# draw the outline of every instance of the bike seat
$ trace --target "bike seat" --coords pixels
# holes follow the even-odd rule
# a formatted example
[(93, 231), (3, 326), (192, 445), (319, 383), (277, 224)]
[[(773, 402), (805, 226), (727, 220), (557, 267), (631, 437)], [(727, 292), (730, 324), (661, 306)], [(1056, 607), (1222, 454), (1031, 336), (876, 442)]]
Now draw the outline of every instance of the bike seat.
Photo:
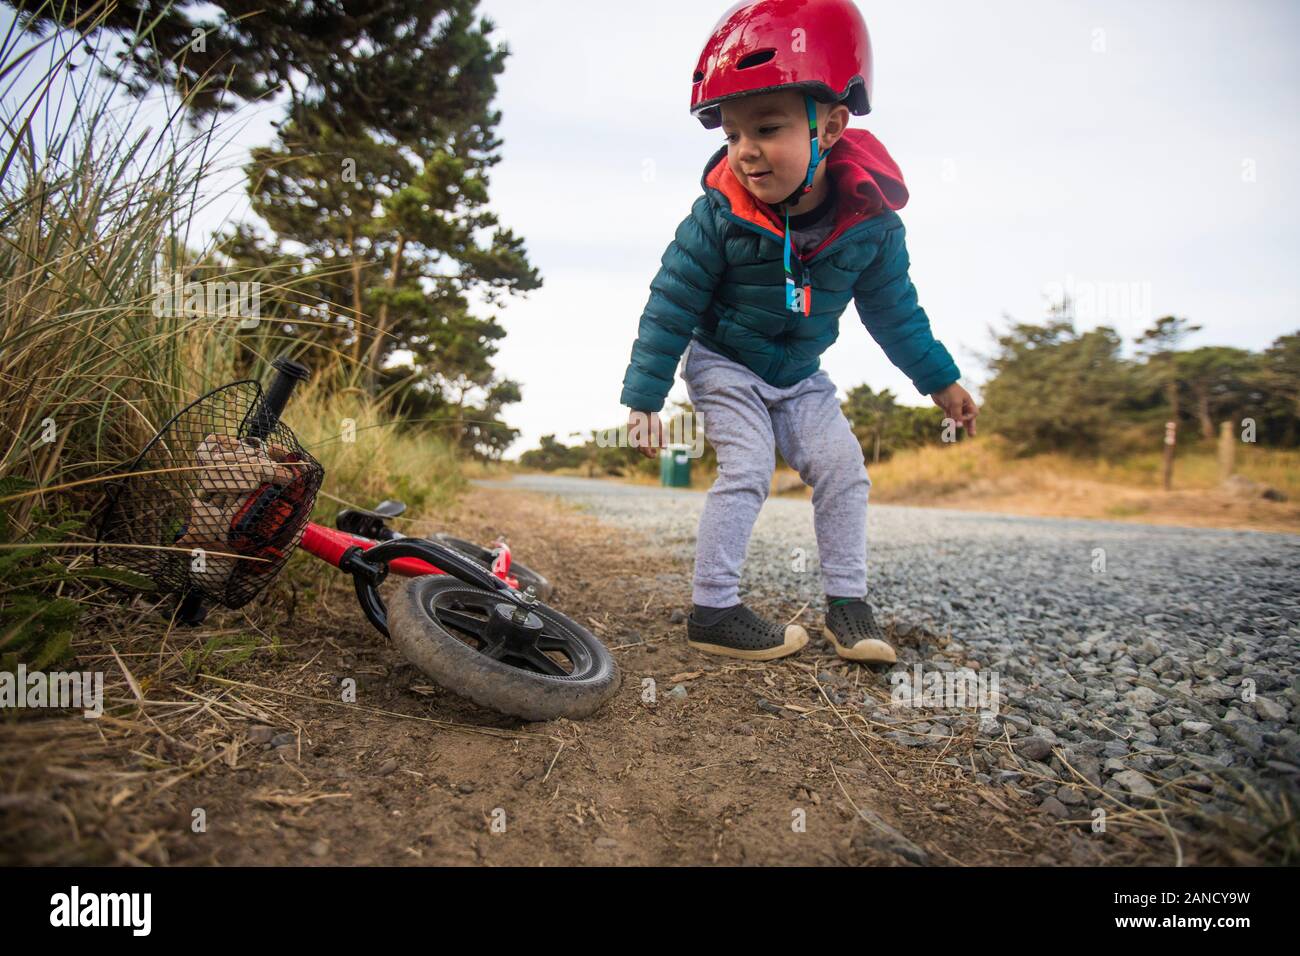
[(336, 528), (347, 533), (374, 539), (382, 539), (386, 530), (385, 519), (399, 517), (406, 509), (405, 503), (393, 500), (384, 500), (371, 510), (349, 508), (338, 512), (335, 521)]

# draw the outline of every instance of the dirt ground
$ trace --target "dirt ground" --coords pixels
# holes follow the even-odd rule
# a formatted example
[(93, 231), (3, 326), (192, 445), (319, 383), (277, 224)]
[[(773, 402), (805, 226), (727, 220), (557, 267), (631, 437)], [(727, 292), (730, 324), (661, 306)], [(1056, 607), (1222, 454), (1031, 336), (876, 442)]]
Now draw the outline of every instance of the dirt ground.
[[(974, 727), (937, 749), (912, 750), (890, 743), (858, 708), (833, 706), (829, 692), (856, 686), (887, 702), (890, 690), (882, 673), (839, 661), (820, 636), (820, 615), (800, 612), (814, 639), (798, 657), (771, 664), (730, 663), (690, 651), (678, 620), (689, 599), (689, 568), (638, 549), (637, 542), (552, 499), (495, 489), (474, 489), (438, 526), (484, 542), (506, 531), (517, 556), (557, 582), (553, 604), (594, 630), (613, 649), (623, 673), (622, 690), (600, 713), (586, 721), (527, 724), (480, 709), (431, 684), (366, 623), (342, 583), (322, 593), (285, 585), (257, 613), (214, 613), (198, 636), (164, 628), (114, 625), (120, 612), (106, 611), (98, 629), (78, 638), (79, 667), (102, 667), (115, 716), (20, 719), (0, 723), (0, 862), (47, 864), (770, 864), (840, 865), (1117, 864), (1172, 861), (1169, 845), (1126, 827), (1121, 814), (1106, 834), (1092, 834), (1086, 820), (1056, 822), (1008, 787), (982, 786), (943, 759), (967, 763)], [(895, 636), (959, 664), (942, 635)], [(340, 680), (357, 679), (357, 702), (341, 702)], [(655, 702), (645, 701), (647, 677), (655, 682)]]

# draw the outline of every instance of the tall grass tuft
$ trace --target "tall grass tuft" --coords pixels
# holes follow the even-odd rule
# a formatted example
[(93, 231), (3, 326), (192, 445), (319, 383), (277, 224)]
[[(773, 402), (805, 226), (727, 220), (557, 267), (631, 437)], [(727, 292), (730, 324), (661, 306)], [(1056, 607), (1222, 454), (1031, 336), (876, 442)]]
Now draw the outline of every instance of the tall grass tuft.
[[(3, 125), (0, 230), (0, 478), (18, 477), (47, 489), (90, 479), (123, 462), (188, 398), (232, 375), (241, 350), (263, 344), (264, 335), (237, 342), (238, 324), (225, 316), (180, 314), (156, 307), (156, 278), (215, 266), (212, 249), (187, 246), (188, 227), (204, 200), (203, 183), (211, 168), (215, 129), (188, 130), (171, 114), (159, 129), (149, 126), (146, 102), (122, 100), (116, 85), (95, 75), (107, 63), (105, 38), (54, 31), (41, 38), (21, 30), (11, 33), (0, 47), (0, 121)], [(50, 505), (42, 492), (11, 503), (20, 527), (37, 505)]]
[[(194, 222), (215, 197), (208, 194), (226, 134), (215, 121), (202, 128), (187, 123), (184, 98), (131, 99), (122, 94), (113, 38), (94, 32), (104, 5), (96, 5), (80, 21), (81, 32), (53, 31), (41, 37), (23, 28), (22, 17), (0, 41), (0, 503), (5, 550), (15, 564), (49, 566), (50, 554), (59, 554), (65, 572), (89, 569), (89, 553), (68, 546), (94, 537), (84, 518), (93, 512), (105, 486), (174, 413), (205, 391), (237, 378), (262, 378), (274, 356), (291, 353), (317, 366), (317, 382), (295, 397), (285, 421), (299, 425), (329, 469), (324, 492), (361, 503), (404, 492), (417, 503), (441, 504), (463, 483), (449, 448), (437, 440), (395, 430), (385, 419), (386, 403), (333, 387), (347, 377), (335, 353), (310, 341), (310, 322), (244, 321), (202, 300), (185, 309), (158, 295), (159, 281), (177, 276), (214, 283), (259, 283), (264, 315), (290, 315), (283, 303), (303, 300), (290, 275), (240, 272), (221, 257), (214, 237), (194, 236)], [(20, 632), (26, 589), (0, 587), (0, 657), (25, 643), (38, 655), (41, 642)], [(334, 441), (344, 418), (358, 422), (358, 443)], [(67, 621), (60, 617), (58, 637), (66, 646)]]

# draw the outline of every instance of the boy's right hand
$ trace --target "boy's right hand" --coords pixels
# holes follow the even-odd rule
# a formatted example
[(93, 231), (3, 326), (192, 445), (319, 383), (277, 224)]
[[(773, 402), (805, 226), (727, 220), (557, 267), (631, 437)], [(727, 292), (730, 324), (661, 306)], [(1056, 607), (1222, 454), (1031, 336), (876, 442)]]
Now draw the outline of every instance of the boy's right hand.
[(663, 428), (658, 413), (631, 410), (628, 419), (628, 436), (629, 444), (647, 458), (654, 458), (658, 456), (659, 450), (663, 445)]

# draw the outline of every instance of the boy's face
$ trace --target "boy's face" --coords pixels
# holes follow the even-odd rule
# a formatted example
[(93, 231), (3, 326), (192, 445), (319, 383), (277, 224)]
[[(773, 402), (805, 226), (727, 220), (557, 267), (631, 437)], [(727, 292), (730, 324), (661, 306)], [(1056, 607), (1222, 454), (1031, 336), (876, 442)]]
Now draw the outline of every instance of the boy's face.
[[(803, 94), (792, 91), (779, 91), (775, 93), (747, 96), (721, 104), (722, 127), (728, 146), (727, 160), (734, 175), (757, 198), (770, 204), (780, 203), (804, 182), (810, 157), (808, 118)], [(845, 106), (817, 103), (818, 131), (822, 149), (827, 150), (842, 134), (848, 111)]]

